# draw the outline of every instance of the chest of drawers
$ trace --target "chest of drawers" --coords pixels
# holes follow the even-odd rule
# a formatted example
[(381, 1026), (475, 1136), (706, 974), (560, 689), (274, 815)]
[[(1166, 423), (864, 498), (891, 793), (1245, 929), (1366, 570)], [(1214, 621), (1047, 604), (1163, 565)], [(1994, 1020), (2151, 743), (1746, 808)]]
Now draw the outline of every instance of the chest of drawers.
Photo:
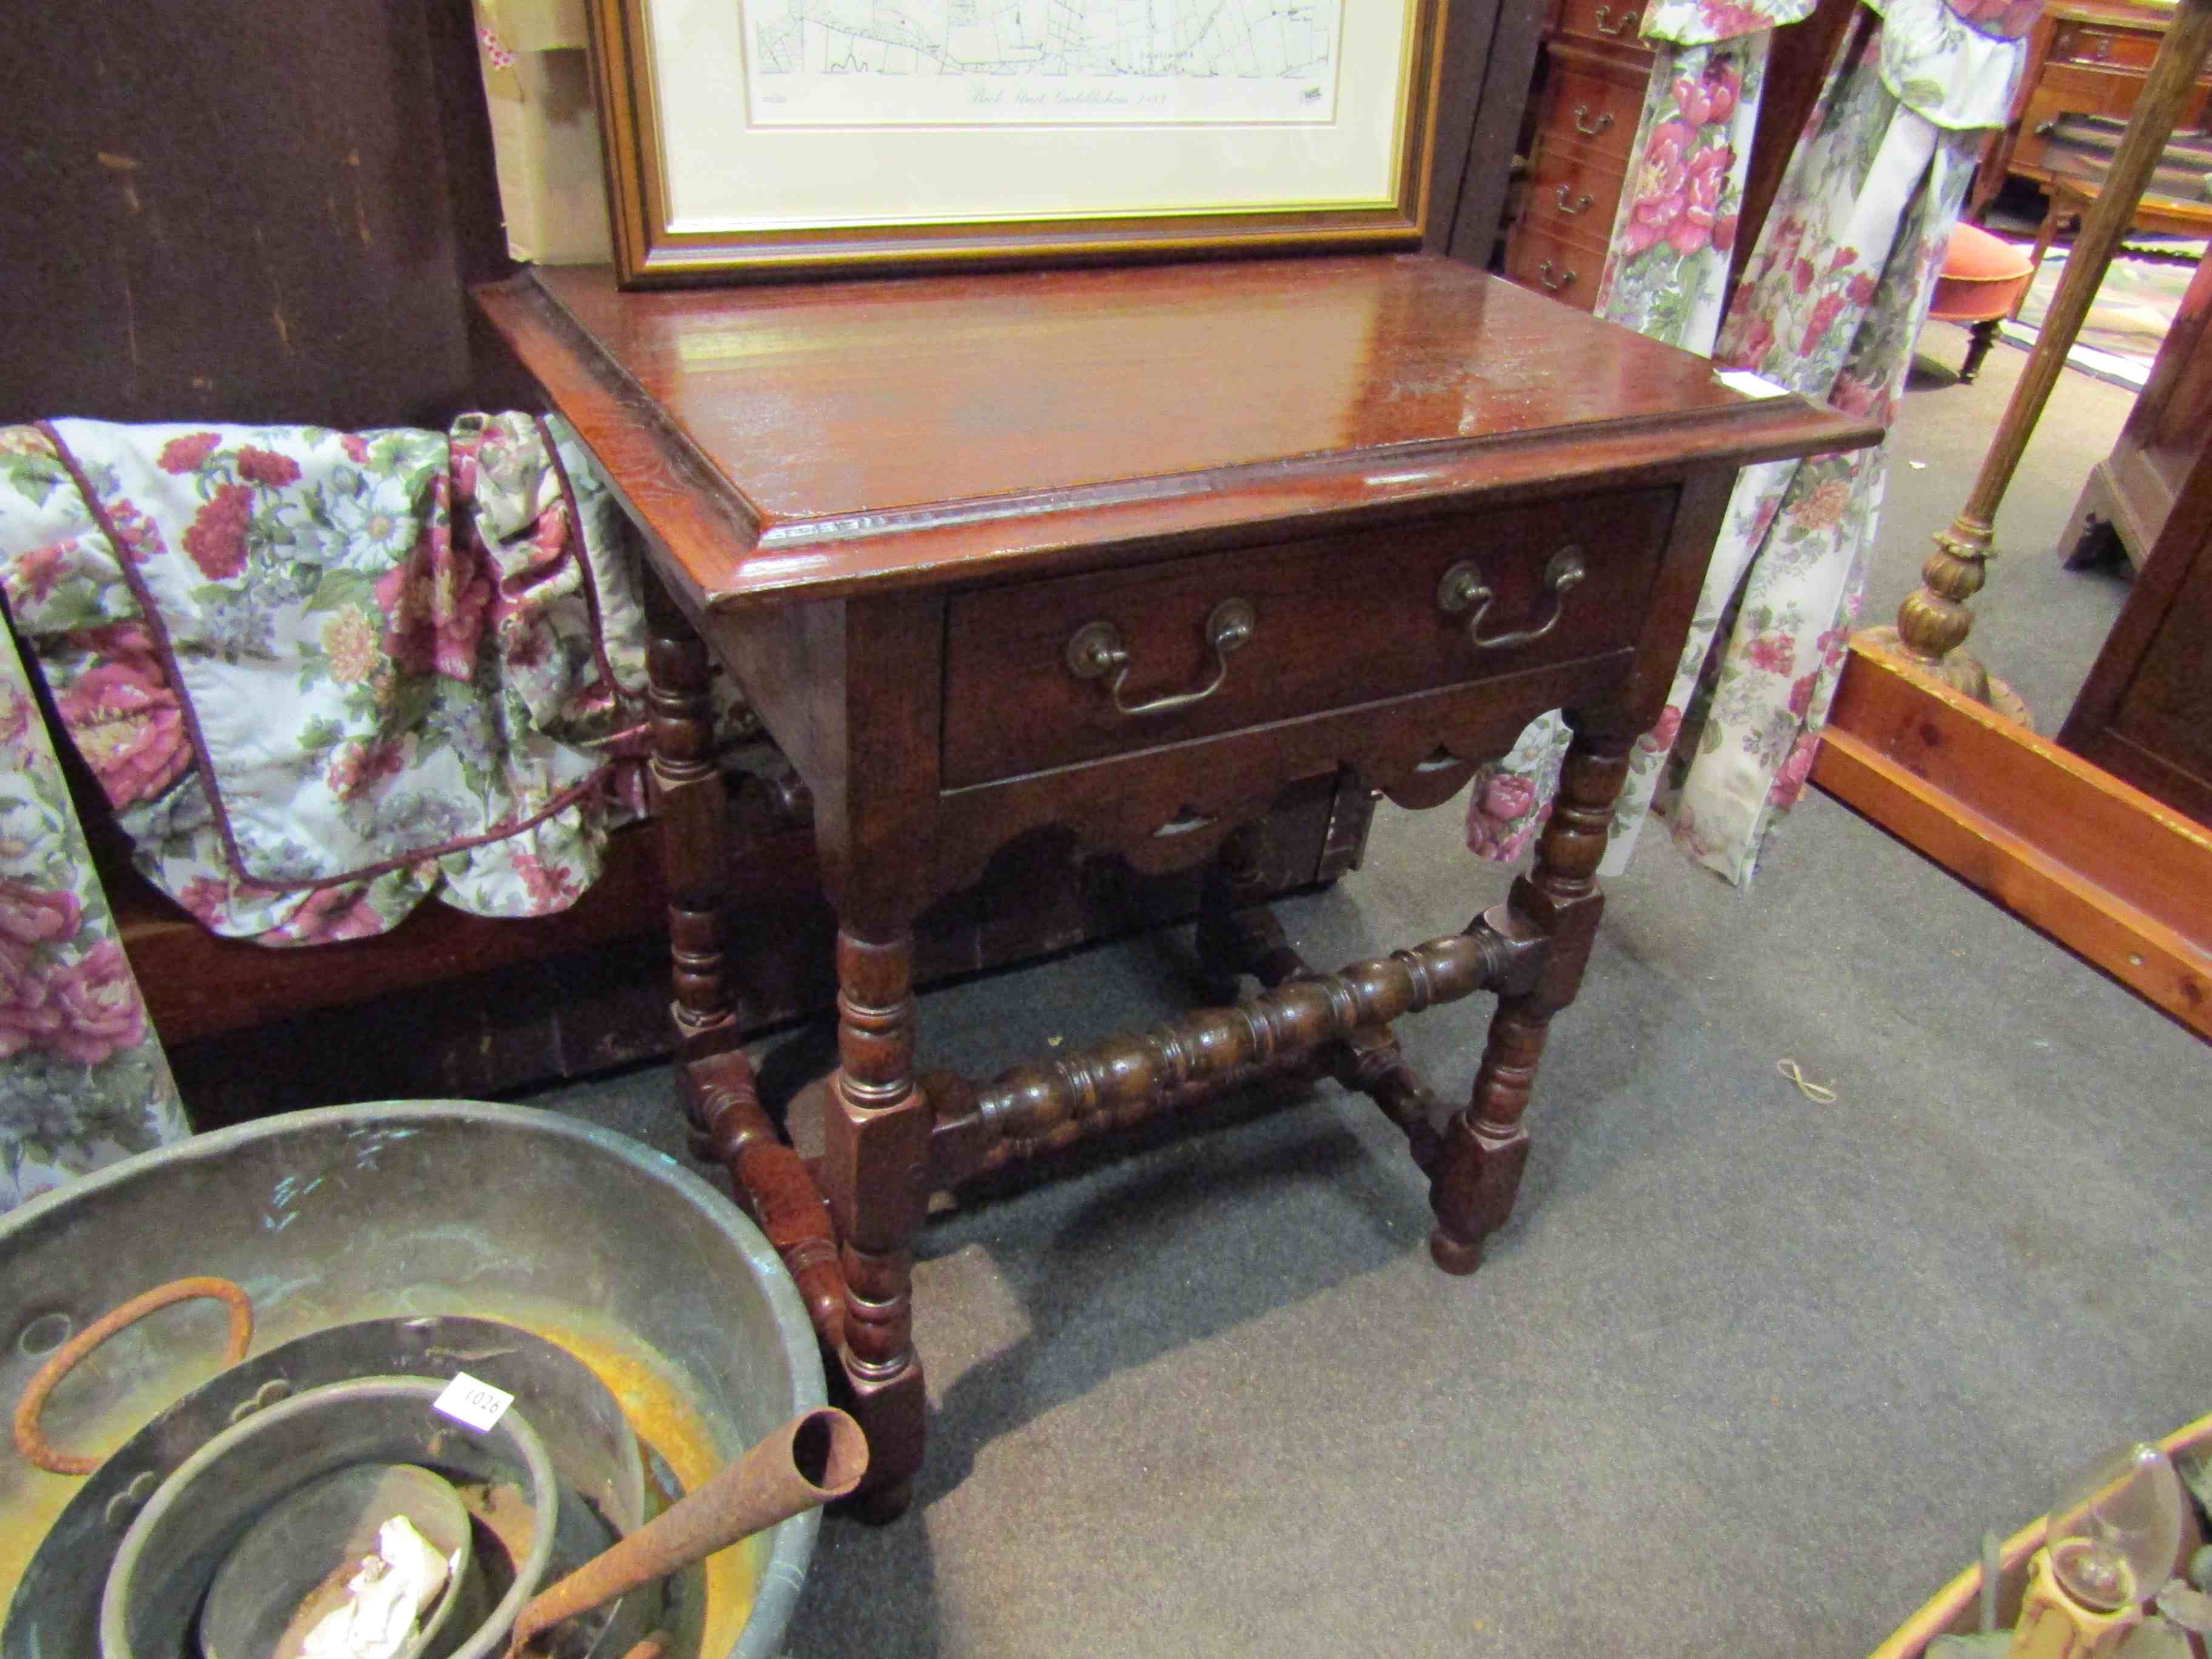
[(1596, 0), (1559, 0), (1544, 40), (1540, 85), (1529, 131), (1528, 173), (1517, 216), (1509, 236), (1505, 275), (1579, 310), (1592, 310), (1613, 222), (1627, 181), (1652, 54), (1637, 36), (1641, 14), (1633, 5), (1604, 4)]

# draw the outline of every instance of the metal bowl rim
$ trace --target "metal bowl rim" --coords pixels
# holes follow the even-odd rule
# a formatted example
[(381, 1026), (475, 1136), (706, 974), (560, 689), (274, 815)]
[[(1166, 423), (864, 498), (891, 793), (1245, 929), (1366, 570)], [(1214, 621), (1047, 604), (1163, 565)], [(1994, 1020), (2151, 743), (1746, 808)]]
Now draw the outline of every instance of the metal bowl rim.
[[(235, 1148), (373, 1112), (379, 1127), (476, 1121), (582, 1143), (680, 1195), (739, 1249), (769, 1302), (772, 1316), (793, 1361), (795, 1414), (827, 1403), (826, 1384), (811, 1321), (788, 1272), (759, 1230), (726, 1196), (668, 1155), (617, 1132), (538, 1109), (473, 1101), (447, 1099), (367, 1102), (280, 1114), (205, 1133), (126, 1158), (49, 1190), (0, 1215), (0, 1261), (18, 1236), (33, 1231), (48, 1215), (92, 1195), (137, 1181), (155, 1168), (184, 1160), (216, 1159)], [(781, 1523), (761, 1573), (752, 1610), (728, 1659), (767, 1659), (776, 1651), (795, 1609), (820, 1526), (818, 1508)]]

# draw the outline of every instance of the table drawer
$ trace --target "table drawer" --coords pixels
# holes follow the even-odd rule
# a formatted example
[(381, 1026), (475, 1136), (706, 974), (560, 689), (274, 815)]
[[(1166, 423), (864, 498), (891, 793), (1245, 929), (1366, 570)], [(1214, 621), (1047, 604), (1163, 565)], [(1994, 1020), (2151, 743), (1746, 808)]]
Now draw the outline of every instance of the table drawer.
[(2105, 65), (2146, 73), (2154, 61), (2162, 41), (2160, 30), (2136, 30), (2074, 21), (2061, 21), (2055, 25), (2046, 59), (2051, 62)]
[(1623, 168), (1602, 157), (1548, 145), (1539, 152), (1528, 185), (1524, 214), (1530, 228), (1552, 229), (1603, 244), (1608, 241), (1624, 185)]
[(1561, 0), (1558, 26), (1560, 33), (1604, 41), (1620, 47), (1640, 50), (1647, 59), (1651, 53), (1638, 33), (1643, 15), (1639, 0)]
[[(945, 787), (964, 787), (1597, 654), (1632, 642), (1673, 518), (1674, 491), (1653, 489), (1577, 497), (1187, 559), (1174, 563), (1046, 580), (954, 596), (947, 611), (942, 777)], [(1463, 566), (1491, 598), (1455, 592), (1455, 612), (1443, 602), (1447, 576)], [(1584, 574), (1550, 589), (1576, 563)]]

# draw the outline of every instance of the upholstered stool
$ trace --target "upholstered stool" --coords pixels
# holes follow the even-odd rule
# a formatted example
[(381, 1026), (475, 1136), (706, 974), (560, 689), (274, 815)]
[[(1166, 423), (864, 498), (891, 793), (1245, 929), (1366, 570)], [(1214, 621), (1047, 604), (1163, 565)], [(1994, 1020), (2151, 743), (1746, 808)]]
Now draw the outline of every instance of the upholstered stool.
[(1962, 384), (1973, 382), (2003, 320), (2015, 312), (2034, 275), (2034, 267), (2025, 252), (1973, 224), (1961, 222), (1952, 233), (1929, 313), (1930, 318), (1971, 325), (1971, 343), (1958, 376)]

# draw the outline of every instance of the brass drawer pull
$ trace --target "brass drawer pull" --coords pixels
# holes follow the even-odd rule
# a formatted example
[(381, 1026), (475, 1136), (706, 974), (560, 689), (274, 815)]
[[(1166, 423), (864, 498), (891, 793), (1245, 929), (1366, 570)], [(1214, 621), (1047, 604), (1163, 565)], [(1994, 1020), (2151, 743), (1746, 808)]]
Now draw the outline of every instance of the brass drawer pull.
[(1437, 599), (1442, 611), (1455, 616), (1470, 611), (1466, 629), (1470, 644), (1480, 650), (1493, 650), (1527, 644), (1545, 637), (1555, 629), (1564, 612), (1564, 594), (1584, 579), (1588, 570), (1581, 548), (1570, 545), (1555, 553), (1547, 564), (1541, 579), (1546, 606), (1540, 621), (1529, 627), (1486, 637), (1480, 632), (1484, 617), (1495, 596), (1474, 561), (1456, 562), (1443, 575)]
[(1068, 671), (1079, 680), (1113, 676), (1108, 688), (1116, 708), (1125, 716), (1143, 717), (1170, 714), (1199, 703), (1218, 691), (1225, 679), (1229, 655), (1249, 641), (1256, 619), (1252, 605), (1243, 599), (1229, 599), (1218, 604), (1206, 619), (1206, 637), (1216, 659), (1213, 673), (1205, 686), (1196, 690), (1164, 695), (1133, 703), (1123, 701), (1123, 688), (1131, 669), (1130, 657), (1117, 629), (1109, 622), (1099, 619), (1083, 625), (1071, 639), (1065, 653)]
[(1608, 23), (1609, 11), (1606, 5), (1601, 4), (1595, 9), (1595, 26), (1600, 33), (1616, 38), (1626, 34), (1636, 28), (1640, 21), (1640, 12), (1632, 9), (1626, 13), (1617, 23)]
[(1588, 191), (1582, 192), (1577, 198), (1571, 198), (1570, 187), (1563, 183), (1558, 186), (1555, 198), (1559, 209), (1564, 215), (1573, 216), (1586, 211), (1593, 205), (1593, 198)]
[(1574, 125), (1577, 131), (1586, 137), (1595, 137), (1601, 135), (1611, 129), (1614, 124), (1614, 116), (1609, 112), (1600, 113), (1594, 123), (1585, 122), (1589, 112), (1587, 106), (1578, 104), (1574, 110)]
[(1538, 274), (1540, 282), (1548, 290), (1554, 293), (1561, 292), (1577, 280), (1578, 273), (1571, 268), (1555, 278), (1552, 262), (1547, 258), (1540, 263)]

